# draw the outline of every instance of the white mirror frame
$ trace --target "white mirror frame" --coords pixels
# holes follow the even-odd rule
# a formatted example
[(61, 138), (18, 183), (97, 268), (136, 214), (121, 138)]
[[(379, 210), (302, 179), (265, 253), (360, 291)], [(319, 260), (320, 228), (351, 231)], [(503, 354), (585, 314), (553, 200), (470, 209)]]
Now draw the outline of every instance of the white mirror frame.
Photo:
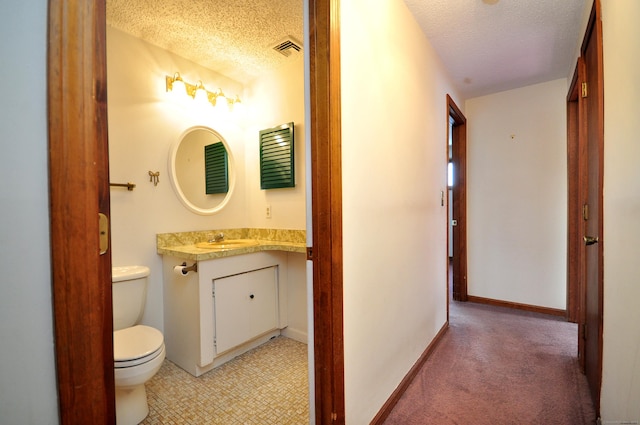
[[(205, 126), (195, 126), (189, 128), (183, 132), (177, 140), (172, 144), (169, 155), (168, 162), (169, 175), (172, 186), (179, 199), (188, 210), (200, 215), (212, 215), (222, 210), (228, 203), (234, 190), (236, 181), (235, 174), (235, 164), (231, 150), (225, 139), (217, 131)], [(176, 156), (181, 143), (188, 134), (197, 130), (202, 130), (210, 132), (222, 142), (227, 152), (229, 167), (229, 189), (225, 197), (219, 204), (212, 208), (203, 208), (199, 207), (193, 203), (186, 197), (177, 180), (176, 167)]]

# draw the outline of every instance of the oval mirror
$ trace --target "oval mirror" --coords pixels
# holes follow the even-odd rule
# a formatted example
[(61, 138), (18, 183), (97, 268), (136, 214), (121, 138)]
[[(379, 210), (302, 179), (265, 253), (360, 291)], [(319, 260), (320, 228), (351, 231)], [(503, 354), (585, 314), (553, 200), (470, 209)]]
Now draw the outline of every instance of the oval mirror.
[(233, 191), (235, 180), (233, 159), (228, 144), (220, 134), (210, 128), (197, 126), (187, 129), (172, 146), (169, 156), (169, 171), (171, 183), (180, 201), (190, 210), (198, 214), (205, 215), (213, 214), (219, 211), (228, 203)]

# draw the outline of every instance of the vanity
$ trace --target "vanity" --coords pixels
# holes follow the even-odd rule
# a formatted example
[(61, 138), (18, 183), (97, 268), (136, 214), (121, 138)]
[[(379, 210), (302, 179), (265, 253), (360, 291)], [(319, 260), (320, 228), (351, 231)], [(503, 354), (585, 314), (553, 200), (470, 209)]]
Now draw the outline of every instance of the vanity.
[[(163, 257), (164, 295), (164, 333), (167, 358), (194, 376), (198, 376), (279, 335), (288, 325), (287, 305), (289, 262), (293, 253), (298, 261), (306, 251), (305, 231), (299, 230), (247, 229), (222, 229), (224, 230), (157, 234), (157, 252)], [(224, 239), (216, 241), (222, 233)]]
[[(167, 358), (194, 376), (199, 376), (280, 334), (307, 343), (306, 288), (306, 238), (304, 230), (236, 228), (189, 232), (156, 234), (157, 253), (162, 256), (163, 272), (164, 336)], [(187, 129), (171, 147), (168, 162), (169, 179), (177, 197), (188, 210), (199, 215), (214, 215), (238, 200), (232, 200), (237, 181), (235, 160), (229, 145), (220, 133), (208, 127), (196, 126)]]

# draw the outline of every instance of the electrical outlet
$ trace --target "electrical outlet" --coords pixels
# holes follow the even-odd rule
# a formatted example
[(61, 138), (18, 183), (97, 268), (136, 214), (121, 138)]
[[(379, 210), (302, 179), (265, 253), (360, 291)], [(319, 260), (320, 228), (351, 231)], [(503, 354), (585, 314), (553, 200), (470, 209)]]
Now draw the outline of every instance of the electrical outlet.
[(271, 205), (266, 205), (266, 218), (270, 219), (271, 217), (272, 212), (271, 209)]

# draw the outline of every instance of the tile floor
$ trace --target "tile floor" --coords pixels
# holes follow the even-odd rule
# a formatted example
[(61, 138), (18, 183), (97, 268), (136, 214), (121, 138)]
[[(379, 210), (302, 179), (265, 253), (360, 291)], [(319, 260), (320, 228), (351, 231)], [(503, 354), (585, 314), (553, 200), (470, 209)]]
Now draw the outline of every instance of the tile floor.
[(307, 345), (284, 337), (278, 337), (197, 378), (184, 371), (167, 359), (158, 373), (147, 384), (147, 394), (150, 410), (149, 416), (141, 423), (146, 425), (169, 424), (194, 424), (301, 425), (308, 425), (308, 398)]

